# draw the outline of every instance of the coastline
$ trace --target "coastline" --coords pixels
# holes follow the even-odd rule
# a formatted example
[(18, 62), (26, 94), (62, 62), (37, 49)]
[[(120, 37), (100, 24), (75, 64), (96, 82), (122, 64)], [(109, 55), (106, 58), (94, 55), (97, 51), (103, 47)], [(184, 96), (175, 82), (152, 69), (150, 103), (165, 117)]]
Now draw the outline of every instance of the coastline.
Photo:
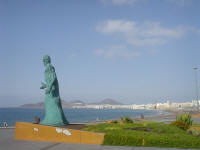
[[(144, 115), (144, 119), (142, 120), (147, 121), (157, 121), (166, 122), (166, 118), (169, 121), (173, 121), (176, 116), (177, 113), (164, 111), (162, 110), (154, 110), (159, 112), (157, 113), (159, 114), (154, 114)], [(95, 120), (91, 121), (79, 122), (69, 122), (72, 124), (92, 124), (105, 123), (110, 120), (118, 120), (121, 118), (119, 117), (110, 119), (102, 120)], [(4, 129), (15, 128), (15, 126), (10, 126), (6, 127), (0, 127), (0, 129)], [(141, 120), (141, 118), (137, 117), (131, 117), (133, 120), (138, 121), (136, 120)]]
[[(176, 116), (184, 112), (188, 112), (193, 115), (194, 114), (196, 114), (196, 112), (194, 112), (183, 110), (152, 110), (158, 113), (153, 114), (149, 113), (149, 114), (147, 113), (143, 114), (141, 109), (141, 113), (139, 114), (138, 112), (137, 116), (131, 116), (127, 115), (127, 116), (132, 118), (133, 120), (138, 121), (143, 121), (141, 120), (148, 121), (156, 121), (160, 122), (169, 123), (176, 120)], [(80, 121), (74, 122), (72, 121), (69, 123), (74, 124), (91, 124), (104, 123), (110, 120), (120, 120), (120, 117), (123, 117), (119, 115), (119, 116), (107, 119), (95, 120), (96, 119), (89, 121)], [(194, 120), (194, 122), (200, 123), (200, 118), (196, 117), (192, 119)], [(15, 127), (14, 123), (13, 125), (9, 126), (8, 127), (9, 128), (13, 128)], [(20, 120), (23, 122), (34, 122), (32, 121), (26, 121)], [(6, 127), (2, 127), (1, 125), (0, 129), (1, 129), (8, 128)], [(142, 119), (140, 115), (143, 115), (144, 117), (144, 119)], [(136, 111), (138, 111), (137, 109)], [(125, 114), (124, 116), (126, 116)], [(16, 121), (18, 121), (17, 119)]]

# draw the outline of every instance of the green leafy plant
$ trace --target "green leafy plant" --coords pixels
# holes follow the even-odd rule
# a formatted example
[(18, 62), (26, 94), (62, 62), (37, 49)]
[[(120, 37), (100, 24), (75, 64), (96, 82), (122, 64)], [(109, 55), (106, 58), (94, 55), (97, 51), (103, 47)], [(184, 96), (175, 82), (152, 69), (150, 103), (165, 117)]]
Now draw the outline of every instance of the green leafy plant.
[(186, 114), (181, 114), (176, 117), (177, 122), (178, 120), (182, 121), (190, 126), (192, 125), (193, 121), (191, 119), (191, 115), (188, 113), (184, 113)]
[(116, 120), (112, 120), (112, 123), (118, 123), (118, 121)]
[(190, 126), (192, 126), (193, 121), (191, 119), (191, 115), (188, 113), (184, 113), (186, 114), (181, 114), (177, 116), (176, 117), (176, 121), (170, 123), (172, 124), (169, 125), (172, 125), (184, 130), (186, 130), (190, 128)]
[(130, 117), (124, 116), (125, 117), (121, 117), (121, 121), (124, 123), (133, 123), (133, 121)]
[(189, 125), (186, 123), (180, 120), (176, 120), (178, 121), (171, 122), (170, 125), (175, 126), (181, 129), (186, 130), (189, 128)]
[(106, 122), (110, 124), (113, 123), (118, 123), (118, 121), (116, 120), (109, 120)]

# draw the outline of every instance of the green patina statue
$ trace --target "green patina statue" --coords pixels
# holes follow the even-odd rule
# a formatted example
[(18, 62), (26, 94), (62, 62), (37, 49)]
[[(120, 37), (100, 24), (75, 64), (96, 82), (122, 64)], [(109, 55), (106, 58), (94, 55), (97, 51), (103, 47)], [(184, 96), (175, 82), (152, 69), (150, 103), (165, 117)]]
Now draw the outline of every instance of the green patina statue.
[(68, 122), (66, 119), (63, 111), (59, 93), (59, 87), (57, 78), (54, 67), (52, 65), (50, 56), (46, 55), (43, 57), (43, 61), (45, 68), (46, 66), (45, 73), (45, 82), (47, 83), (42, 83), (42, 87), (41, 85), (40, 89), (46, 89), (45, 92), (45, 115), (44, 119), (40, 122), (40, 124), (54, 126), (63, 126), (68, 124)]

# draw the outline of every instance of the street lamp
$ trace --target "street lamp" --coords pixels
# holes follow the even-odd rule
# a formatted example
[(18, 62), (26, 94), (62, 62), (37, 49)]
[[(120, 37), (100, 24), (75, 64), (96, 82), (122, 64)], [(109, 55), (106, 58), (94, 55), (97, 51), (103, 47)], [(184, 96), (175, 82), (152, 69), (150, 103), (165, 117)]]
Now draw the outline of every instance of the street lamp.
[(197, 109), (198, 113), (199, 111), (199, 100), (198, 102), (199, 98), (199, 94), (198, 89), (199, 91), (198, 82), (198, 68), (197, 67), (193, 67), (193, 68), (195, 72), (195, 83), (196, 95)]

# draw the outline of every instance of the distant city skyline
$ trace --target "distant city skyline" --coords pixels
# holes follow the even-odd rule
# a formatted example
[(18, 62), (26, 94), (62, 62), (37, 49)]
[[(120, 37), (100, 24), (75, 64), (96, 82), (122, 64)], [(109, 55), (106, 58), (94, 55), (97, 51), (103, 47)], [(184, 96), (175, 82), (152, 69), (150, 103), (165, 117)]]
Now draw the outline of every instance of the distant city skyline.
[[(42, 80), (44, 82), (44, 67), (42, 61), (42, 57), (47, 54), (51, 56), (53, 65), (55, 66), (60, 88), (61, 99), (68, 101), (76, 99), (88, 102), (95, 102), (110, 98), (126, 104), (143, 104), (157, 102), (165, 102), (169, 100), (176, 102), (181, 102), (192, 101), (195, 97), (195, 79), (193, 67), (200, 67), (200, 22), (199, 18), (200, 10), (200, 1), (196, 0), (127, 0), (70, 0), (66, 1), (62, 0), (12, 0), (8, 1), (4, 0), (0, 0), (0, 67), (1, 71), (0, 80), (0, 107), (10, 107), (30, 103), (36, 103), (44, 100), (44, 91), (39, 89)], [(200, 74), (198, 69), (198, 80)]]

